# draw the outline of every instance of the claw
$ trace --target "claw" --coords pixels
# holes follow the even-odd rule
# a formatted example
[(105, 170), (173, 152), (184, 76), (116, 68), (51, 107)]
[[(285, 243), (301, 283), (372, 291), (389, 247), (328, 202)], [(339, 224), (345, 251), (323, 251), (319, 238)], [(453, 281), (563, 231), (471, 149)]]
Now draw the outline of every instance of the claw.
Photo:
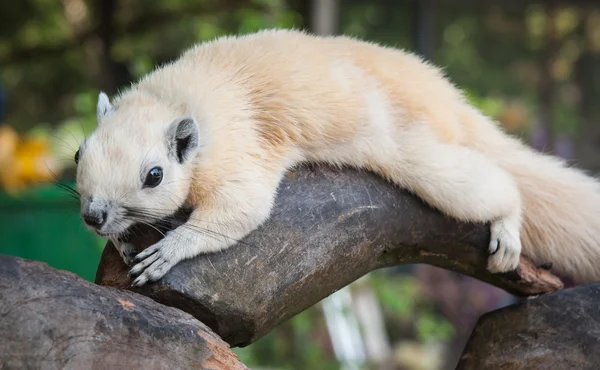
[(499, 244), (498, 239), (493, 239), (490, 241), (489, 250), (488, 248), (490, 257), (491, 256), (497, 253), (499, 249)]
[(138, 287), (150, 282), (154, 282), (159, 280), (180, 260), (177, 256), (173, 244), (168, 241), (163, 240), (140, 252), (133, 260), (135, 265), (127, 272), (134, 279), (132, 286)]
[(132, 286), (139, 287), (143, 286), (147, 281), (147, 279), (143, 276), (145, 275), (141, 275), (135, 279), (132, 284)]
[(492, 225), (491, 232), (491, 238), (489, 250), (490, 254), (488, 258), (488, 270), (493, 273), (505, 272), (513, 270), (517, 268), (521, 251), (521, 245), (519, 231), (519, 224), (510, 218), (497, 221)]
[(134, 263), (140, 262), (140, 261), (144, 260), (157, 252), (159, 248), (154, 245), (154, 246), (147, 248), (135, 256), (133, 260)]

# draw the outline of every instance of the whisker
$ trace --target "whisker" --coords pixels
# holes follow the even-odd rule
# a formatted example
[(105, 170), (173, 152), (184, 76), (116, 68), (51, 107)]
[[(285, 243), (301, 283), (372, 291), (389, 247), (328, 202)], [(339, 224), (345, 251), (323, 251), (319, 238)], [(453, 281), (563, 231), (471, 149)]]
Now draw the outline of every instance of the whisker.
[[(128, 207), (127, 210), (132, 212), (132, 214), (136, 213), (140, 215), (147, 216), (153, 218), (164, 218), (164, 215), (159, 213), (153, 213), (153, 211), (170, 211), (172, 210), (160, 209), (150, 209), (134, 208)], [(226, 224), (217, 222), (213, 222), (197, 218), (191, 218), (191, 217), (187, 220), (192, 220), (209, 224), (220, 226), (227, 226)], [(170, 216), (165, 216), (170, 218), (170, 219), (174, 221), (178, 221), (178, 220)]]
[[(185, 222), (173, 218), (167, 217), (158, 218), (153, 220), (149, 220), (153, 215), (129, 213), (129, 220), (145, 223), (144, 220), (148, 221), (159, 227), (172, 228), (173, 222), (180, 231), (197, 232), (218, 241), (224, 241), (228, 240), (249, 246), (254, 247), (252, 244), (245, 242), (210, 229), (205, 228)], [(140, 218), (141, 215), (144, 219)]]
[[(64, 144), (66, 148), (73, 150), (74, 153), (76, 151), (68, 142), (54, 134), (50, 135)], [(77, 141), (76, 138), (75, 141)]]
[(154, 147), (156, 145), (161, 141), (164, 139), (160, 139), (156, 141), (148, 150), (142, 161), (142, 163), (144, 163), (146, 159), (150, 152)]
[(60, 182), (59, 178), (48, 166), (46, 162), (43, 163), (45, 164), (47, 169), (54, 179), (50, 182), (52, 183), (61, 189), (67, 192), (67, 194), (71, 196), (73, 198), (79, 200), (80, 198), (80, 194), (74, 189), (70, 186), (66, 184)]
[(82, 130), (82, 133), (84, 138), (87, 137), (87, 134), (85, 130), (81, 119), (77, 119), (78, 122)]
[(74, 134), (72, 132), (70, 129), (67, 129), (67, 131), (71, 136), (74, 140), (75, 142), (79, 143), (79, 145), (81, 144)]
[(142, 221), (140, 220), (139, 222), (152, 228), (158, 232), (164, 237), (166, 237), (166, 235), (160, 230), (156, 227), (151, 224), (144, 221)]

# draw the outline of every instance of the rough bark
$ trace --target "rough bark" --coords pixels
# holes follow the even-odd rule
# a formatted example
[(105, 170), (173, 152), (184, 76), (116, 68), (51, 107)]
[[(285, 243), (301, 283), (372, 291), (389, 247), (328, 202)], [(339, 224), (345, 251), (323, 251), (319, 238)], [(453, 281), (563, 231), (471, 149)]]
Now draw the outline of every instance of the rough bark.
[(600, 303), (600, 283), (564, 290), (491, 312), (481, 317), (465, 349), (457, 368), (459, 370), (499, 369), (508, 370), (555, 370), (570, 369), (587, 370), (598, 369), (600, 362), (600, 311), (597, 307)]
[(159, 369), (247, 369), (239, 361), (228, 345), (203, 324), (188, 314), (174, 308), (164, 306), (135, 293), (96, 285), (85, 281), (71, 273), (50, 268), (45, 263), (29, 261), (0, 255), (0, 369)]
[[(160, 281), (135, 290), (167, 305), (182, 309), (202, 321), (233, 346), (245, 346), (265, 335), (276, 325), (301, 312), (337, 290), (375, 269), (407, 263), (427, 263), (469, 275), (497, 286), (517, 295), (534, 295), (562, 289), (562, 281), (545, 270), (535, 268), (525, 257), (517, 271), (503, 274), (491, 274), (486, 269), (489, 225), (460, 223), (442, 215), (408, 193), (372, 174), (349, 169), (338, 171), (332, 169), (304, 167), (290, 173), (282, 181), (271, 218), (241, 242), (222, 252), (204, 255), (180, 263)], [(109, 243), (102, 256), (96, 280), (100, 284), (131, 289), (126, 266)], [(132, 241), (140, 250), (156, 241), (161, 236), (156, 232), (149, 231), (144, 238)]]

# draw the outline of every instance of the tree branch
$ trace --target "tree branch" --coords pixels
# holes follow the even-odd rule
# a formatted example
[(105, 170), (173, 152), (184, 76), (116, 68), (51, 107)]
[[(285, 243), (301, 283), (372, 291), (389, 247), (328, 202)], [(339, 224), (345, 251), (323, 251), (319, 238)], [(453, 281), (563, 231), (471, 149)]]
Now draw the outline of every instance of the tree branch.
[[(204, 322), (231, 345), (244, 346), (262, 337), (274, 327), (369, 272), (382, 267), (411, 263), (425, 263), (453, 270), (487, 282), (518, 295), (536, 295), (562, 289), (561, 281), (546, 270), (535, 268), (524, 256), (517, 271), (503, 274), (492, 274), (487, 271), (487, 250), (490, 234), (488, 225), (459, 223), (426, 206), (422, 201), (373, 174), (351, 170), (336, 171), (324, 168), (303, 168), (289, 173), (281, 183), (272, 216), (265, 224), (236, 245), (222, 252), (205, 255), (180, 263), (159, 282), (142, 287), (139, 292), (165, 304), (180, 308)], [(96, 283), (130, 289), (126, 266), (109, 243), (103, 254), (96, 279)], [(160, 239), (160, 234), (149, 230), (143, 237), (132, 241), (140, 250)]]
[(214, 370), (247, 369), (223, 341), (203, 324), (182, 311), (161, 305), (147, 298), (134, 293), (100, 286), (85, 281), (73, 274), (48, 267), (45, 263), (29, 261), (0, 255), (0, 369), (38, 368), (42, 369), (69, 368), (85, 369), (94, 368), (157, 369), (210, 369)]

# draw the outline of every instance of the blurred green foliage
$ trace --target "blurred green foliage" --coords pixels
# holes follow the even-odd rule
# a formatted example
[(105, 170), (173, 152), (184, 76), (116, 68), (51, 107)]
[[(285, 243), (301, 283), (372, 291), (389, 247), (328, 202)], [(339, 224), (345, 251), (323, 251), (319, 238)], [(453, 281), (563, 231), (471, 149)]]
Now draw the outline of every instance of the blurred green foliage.
[(450, 323), (436, 312), (434, 306), (428, 299), (422, 298), (421, 288), (419, 283), (413, 276), (383, 274), (380, 272), (371, 274), (370, 276), (374, 291), (387, 315), (395, 320), (401, 320), (407, 325), (412, 325), (413, 329), (416, 333), (416, 338), (421, 342), (433, 341), (434, 342), (445, 342), (449, 341), (454, 333), (453, 328)]
[[(340, 365), (336, 360), (326, 334), (321, 304), (317, 304), (282, 324), (278, 328), (248, 347), (233, 349), (241, 361), (251, 368), (260, 369), (274, 368), (279, 369), (339, 369)], [(419, 283), (414, 277), (396, 274), (390, 274), (389, 269), (374, 272), (368, 275), (369, 279), (360, 281), (364, 288), (372, 289), (382, 308), (388, 331), (392, 334), (393, 341), (406, 339), (424, 343), (446, 343), (451, 340), (454, 330), (450, 322), (438, 313), (433, 303), (424, 297)], [(366, 364), (360, 368), (368, 369), (370, 364)], [(355, 285), (350, 285), (351, 291)]]
[[(0, 56), (0, 78), (9, 93), (10, 100), (19, 104), (10, 104), (7, 122), (22, 131), (44, 123), (55, 126), (67, 119), (78, 118), (87, 131), (93, 127), (93, 103), (99, 89), (103, 88), (113, 93), (160, 64), (176, 58), (181, 51), (195, 43), (225, 34), (246, 33), (269, 27), (298, 27), (306, 25), (304, 17), (284, 0), (173, 1), (161, 0), (150, 2), (139, 0), (106, 1), (74, 0), (51, 1), (39, 0), (27, 0), (19, 2), (4, 2), (0, 7)], [(541, 53), (548, 44), (547, 35), (549, 16), (543, 4), (525, 3), (506, 7), (475, 5), (463, 7), (442, 2), (435, 11), (436, 22), (434, 63), (442, 65), (454, 83), (480, 98), (494, 96), (496, 100), (515, 99), (535, 113), (540, 107)], [(586, 69), (580, 59), (587, 56), (596, 61), (600, 46), (600, 10), (565, 5), (560, 7), (553, 18), (558, 43), (549, 68), (557, 88), (555, 101), (552, 107), (553, 129), (575, 136), (584, 124), (581, 112), (581, 95), (597, 97), (600, 75), (597, 70), (586, 71), (589, 81), (578, 81), (578, 69)], [(347, 0), (341, 2), (340, 27), (344, 33), (414, 51), (415, 8), (411, 1), (402, 1), (392, 4), (383, 0), (373, 1)], [(105, 36), (100, 32), (102, 17), (97, 13), (111, 11), (111, 35)]]

